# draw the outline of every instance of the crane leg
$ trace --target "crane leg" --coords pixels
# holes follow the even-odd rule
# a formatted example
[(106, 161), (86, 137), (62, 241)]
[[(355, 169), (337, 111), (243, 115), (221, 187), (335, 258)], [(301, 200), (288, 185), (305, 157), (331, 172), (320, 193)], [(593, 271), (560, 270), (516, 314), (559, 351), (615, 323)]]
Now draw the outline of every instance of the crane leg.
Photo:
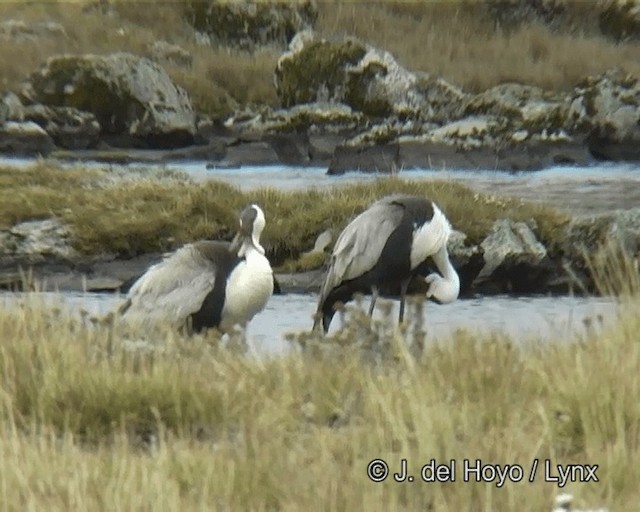
[(399, 323), (403, 322), (406, 295), (409, 283), (410, 283), (410, 278), (407, 279), (402, 281), (400, 285), (401, 287), (401, 299), (399, 313)]
[(371, 285), (371, 290), (372, 296), (368, 315), (371, 317), (373, 313), (376, 301), (378, 297), (379, 293), (378, 287), (375, 285)]

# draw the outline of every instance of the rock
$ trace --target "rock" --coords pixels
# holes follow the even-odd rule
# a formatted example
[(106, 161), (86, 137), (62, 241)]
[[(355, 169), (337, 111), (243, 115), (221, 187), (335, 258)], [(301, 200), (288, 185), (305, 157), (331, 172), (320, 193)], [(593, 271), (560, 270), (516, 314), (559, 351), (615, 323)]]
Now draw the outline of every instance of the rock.
[(292, 41), (287, 52), (282, 55), (278, 61), (275, 72), (276, 91), (283, 106), (288, 107), (298, 104), (321, 101), (346, 104), (370, 117), (385, 117), (393, 114), (404, 117), (420, 118), (424, 121), (444, 121), (453, 117), (459, 102), (466, 96), (460, 89), (439, 78), (433, 77), (425, 73), (413, 73), (400, 66), (390, 53), (370, 46), (354, 38), (339, 40), (322, 39), (307, 31), (297, 35)]
[(513, 131), (526, 130), (529, 134), (540, 133), (544, 130), (551, 131), (559, 131), (569, 127), (569, 102), (567, 96), (542, 90), (537, 87), (512, 83), (506, 83), (491, 88), (470, 98), (464, 102), (462, 109), (462, 116), (480, 116), (489, 115), (507, 119)]
[(640, 251), (640, 206), (626, 210), (621, 210), (608, 214), (577, 218), (572, 221), (565, 229), (564, 235), (560, 239), (560, 253), (570, 261), (577, 262), (579, 266), (585, 263), (585, 254), (592, 254), (601, 246), (609, 242), (620, 245), (629, 255), (634, 256), (638, 255)]
[(41, 68), (30, 76), (29, 81), (23, 89), (22, 95), (33, 103), (42, 103), (48, 106), (71, 107), (92, 113), (100, 124), (103, 136), (112, 144), (127, 147), (171, 148), (193, 144), (195, 130), (195, 115), (188, 96), (184, 89), (174, 84), (166, 72), (154, 62), (126, 53), (117, 53), (106, 56), (96, 55), (62, 55), (49, 58)]
[(28, 24), (21, 20), (10, 19), (0, 22), (0, 38), (19, 40), (35, 40), (41, 37), (67, 37), (66, 31), (62, 25), (56, 22), (48, 21), (39, 22)]
[(191, 68), (193, 60), (192, 55), (187, 51), (178, 45), (162, 40), (158, 40), (149, 46), (149, 50), (155, 60), (169, 62), (184, 68)]
[(0, 125), (8, 120), (17, 121), (24, 121), (23, 105), (18, 96), (14, 92), (9, 92), (4, 94), (0, 103)]
[(302, 132), (327, 134), (352, 134), (366, 126), (367, 122), (362, 114), (354, 111), (347, 105), (318, 102), (296, 105), (287, 109), (272, 110), (266, 109), (260, 112), (248, 111), (238, 112), (225, 121), (225, 127), (233, 133), (241, 134), (245, 136), (250, 135), (296, 133)]
[(21, 258), (25, 261), (34, 262), (43, 261), (49, 257), (68, 260), (78, 255), (69, 242), (70, 232), (68, 226), (56, 219), (45, 219), (47, 220), (26, 221), (15, 225), (3, 234), (3, 238), (0, 238), (0, 255)]
[(547, 257), (547, 250), (537, 239), (530, 227), (522, 222), (514, 222), (509, 219), (495, 221), (490, 233), (480, 245), (483, 252), (484, 265), (472, 285), (476, 289), (496, 288), (517, 292), (529, 292), (538, 291), (544, 287), (543, 283), (548, 271), (542, 263)]
[(612, 38), (618, 42), (636, 40), (640, 39), (640, 0), (610, 0), (605, 2), (599, 16), (599, 28), (603, 34)]
[(475, 116), (456, 121), (431, 129), (420, 135), (397, 135), (401, 131), (387, 125), (381, 125), (355, 137), (336, 147), (328, 170), (328, 174), (338, 174), (352, 170), (390, 173), (417, 168), (424, 169), (481, 169), (532, 170), (560, 164), (570, 164), (582, 165), (591, 161), (591, 155), (581, 140), (572, 137), (561, 131), (555, 134), (547, 134), (546, 129), (540, 134), (530, 134), (526, 129), (513, 132), (506, 118), (491, 116)]
[(46, 156), (55, 149), (55, 145), (51, 137), (39, 126), (35, 123), (30, 121), (24, 122), (19, 122), (9, 121), (0, 126), (0, 153), (9, 153), (13, 155), (26, 156)]
[(184, 6), (185, 17), (197, 32), (208, 35), (211, 41), (219, 44), (253, 50), (256, 46), (267, 45), (276, 45), (284, 48), (297, 32), (313, 27), (318, 15), (317, 7), (314, 1), (306, 0), (295, 2), (281, 2), (273, 1), (255, 2), (242, 0), (230, 2), (223, 2), (212, 0), (188, 0)]
[[(608, 159), (614, 156), (623, 157), (629, 160), (640, 160), (640, 78), (613, 69), (598, 76), (586, 77), (574, 90), (570, 99), (569, 118), (574, 130), (587, 135), (587, 143), (595, 157)], [(611, 148), (615, 148), (617, 155), (611, 153)]]
[(88, 112), (83, 112), (71, 107), (48, 107), (41, 105), (31, 105), (22, 108), (22, 117), (27, 120), (35, 122), (49, 134), (57, 146), (67, 149), (75, 150), (91, 148), (96, 146), (100, 133), (100, 126), (94, 115)]

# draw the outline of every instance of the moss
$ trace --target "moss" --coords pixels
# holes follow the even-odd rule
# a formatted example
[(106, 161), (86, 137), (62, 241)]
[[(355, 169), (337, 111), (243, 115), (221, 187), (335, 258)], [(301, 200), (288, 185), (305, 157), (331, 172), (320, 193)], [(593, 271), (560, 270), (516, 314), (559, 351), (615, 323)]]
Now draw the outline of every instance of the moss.
[(115, 134), (121, 133), (128, 128), (129, 120), (142, 117), (145, 109), (141, 103), (127, 92), (127, 87), (99, 78), (103, 71), (103, 64), (98, 60), (92, 62), (81, 56), (67, 56), (50, 59), (46, 65), (46, 76), (41, 70), (31, 74), (31, 82), (40, 100), (49, 105), (72, 107), (93, 113), (100, 124), (102, 131), (106, 133)]
[(323, 40), (309, 43), (298, 53), (290, 57), (285, 57), (280, 61), (276, 70), (276, 80), (278, 93), (281, 103), (284, 107), (290, 107), (296, 104), (313, 102), (317, 100), (317, 91), (321, 88), (325, 87), (330, 98), (341, 98), (346, 78), (344, 66), (357, 63), (366, 53), (366, 49), (361, 43), (351, 40), (343, 42), (332, 42)]
[(392, 105), (383, 97), (377, 97), (371, 93), (369, 86), (374, 79), (378, 76), (385, 76), (387, 72), (385, 67), (375, 62), (371, 62), (364, 68), (358, 72), (351, 72), (348, 77), (345, 95), (346, 102), (352, 107), (372, 117), (384, 117), (392, 114)]

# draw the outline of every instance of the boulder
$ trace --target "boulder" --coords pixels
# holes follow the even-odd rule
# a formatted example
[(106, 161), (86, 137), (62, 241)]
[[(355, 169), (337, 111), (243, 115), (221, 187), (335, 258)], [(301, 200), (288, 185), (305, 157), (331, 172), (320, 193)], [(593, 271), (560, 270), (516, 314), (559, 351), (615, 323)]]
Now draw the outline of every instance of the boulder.
[(24, 262), (34, 263), (44, 261), (48, 258), (67, 260), (72, 259), (78, 255), (71, 245), (70, 240), (70, 232), (68, 226), (57, 219), (47, 219), (22, 222), (15, 225), (7, 231), (3, 232), (0, 238), (0, 256), (4, 258), (9, 257), (18, 258)]
[(484, 291), (495, 290), (525, 293), (537, 292), (544, 288), (544, 281), (549, 278), (548, 266), (543, 263), (549, 263), (546, 247), (538, 241), (532, 229), (525, 222), (515, 222), (509, 219), (502, 219), (495, 222), (489, 234), (480, 245), (483, 253), (484, 265), (473, 282), (474, 289)]
[(101, 126), (101, 135), (115, 145), (126, 147), (171, 148), (192, 144), (196, 130), (194, 113), (187, 93), (180, 87), (174, 84), (166, 72), (158, 65), (150, 60), (125, 53), (116, 53), (109, 55), (62, 55), (49, 58), (41, 68), (32, 74), (22, 91), (22, 95), (33, 103), (41, 103), (48, 106), (71, 107), (92, 113)]
[(253, 49), (257, 46), (266, 45), (276, 45), (284, 48), (296, 33), (313, 27), (318, 15), (317, 6), (313, 0), (305, 0), (293, 2), (263, 1), (259, 2), (243, 0), (226, 2), (211, 0), (187, 0), (184, 5), (185, 19), (201, 34), (208, 36), (211, 42), (243, 49)]
[(640, 40), (640, 0), (610, 0), (605, 2), (599, 15), (599, 28), (603, 34), (610, 37), (618, 42)]
[(638, 256), (640, 252), (640, 207), (624, 210), (620, 210), (607, 214), (583, 217), (573, 219), (565, 229), (564, 235), (560, 238), (559, 252), (563, 257), (580, 267), (585, 266), (585, 256), (595, 253), (599, 248), (608, 243), (619, 245), (631, 256)]
[(0, 153), (7, 153), (18, 156), (46, 156), (55, 149), (55, 145), (51, 137), (36, 123), (29, 121), (22, 122), (8, 121), (0, 126)]
[(640, 160), (640, 78), (613, 69), (598, 76), (587, 77), (576, 86), (570, 98), (569, 119), (573, 129), (587, 135), (587, 143), (594, 156), (604, 159)]
[(71, 107), (49, 107), (39, 105), (30, 105), (22, 108), (22, 117), (26, 120), (35, 122), (49, 134), (57, 146), (67, 149), (75, 150), (92, 148), (96, 146), (100, 133), (100, 125), (92, 113), (80, 111)]
[(454, 117), (459, 107), (459, 102), (467, 96), (463, 91), (441, 79), (425, 73), (409, 71), (399, 65), (390, 53), (373, 47), (353, 38), (331, 40), (320, 38), (308, 31), (297, 35), (292, 41), (287, 52), (279, 58), (275, 72), (276, 91), (283, 106), (288, 107), (298, 104), (320, 101), (344, 103), (370, 117), (385, 117), (391, 115), (416, 118), (426, 121), (444, 122)]

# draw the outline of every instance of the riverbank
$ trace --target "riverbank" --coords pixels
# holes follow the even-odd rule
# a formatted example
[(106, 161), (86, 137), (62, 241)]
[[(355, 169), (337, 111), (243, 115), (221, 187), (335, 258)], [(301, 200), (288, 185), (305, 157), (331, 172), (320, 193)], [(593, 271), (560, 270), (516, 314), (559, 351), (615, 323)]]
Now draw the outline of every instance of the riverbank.
[[(0, 168), (3, 191), (0, 195), (0, 286), (6, 289), (29, 289), (43, 285), (49, 290), (123, 292), (150, 266), (179, 245), (202, 238), (231, 239), (238, 211), (246, 202), (257, 201), (268, 213), (263, 242), (276, 273), (277, 289), (283, 293), (317, 293), (334, 239), (347, 222), (378, 197), (397, 192), (419, 193), (436, 199), (451, 220), (455, 231), (448, 246), (451, 257), (462, 279), (462, 297), (477, 294), (542, 294), (595, 292), (586, 256), (592, 257), (602, 244), (618, 242), (631, 257), (637, 257), (640, 235), (640, 211), (628, 203), (628, 193), (610, 197), (592, 196), (593, 205), (600, 201), (607, 206), (600, 211), (586, 208), (575, 212), (561, 207), (586, 201), (558, 188), (562, 200), (554, 207), (542, 201), (526, 201), (518, 197), (494, 193), (498, 185), (485, 182), (464, 184), (464, 180), (410, 179), (411, 173), (339, 185), (277, 191), (263, 186), (241, 188), (215, 179), (215, 173), (205, 178), (162, 166), (63, 166), (51, 161)], [(411, 292), (424, 292), (423, 283), (418, 278), (411, 287)], [(532, 199), (537, 193), (522, 185)], [(394, 296), (397, 290), (389, 289), (383, 292)], [(549, 186), (543, 181), (537, 188)]]

